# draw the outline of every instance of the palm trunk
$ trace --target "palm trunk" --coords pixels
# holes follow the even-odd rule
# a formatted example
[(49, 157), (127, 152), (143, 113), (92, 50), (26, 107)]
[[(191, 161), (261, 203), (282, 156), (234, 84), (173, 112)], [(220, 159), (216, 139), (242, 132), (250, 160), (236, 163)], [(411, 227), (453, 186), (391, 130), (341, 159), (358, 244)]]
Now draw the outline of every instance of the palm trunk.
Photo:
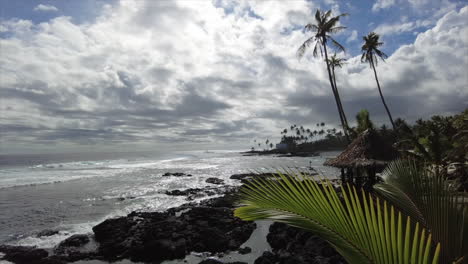
[(328, 73), (329, 79), (332, 89), (337, 107), (339, 114), (344, 133), (348, 144), (350, 143), (350, 139), (346, 129), (347, 129), (342, 114), (343, 116), (340, 106), (339, 99), (338, 99), (330, 69), (329, 63), (328, 61), (328, 57), (326, 45), (326, 40), (324, 37), (322, 42), (324, 47), (325, 59), (327, 67), (327, 71)]
[(345, 125), (346, 125), (345, 133), (347, 133), (347, 129), (349, 128), (347, 120), (343, 106), (341, 102), (341, 99), (338, 90), (337, 86), (336, 81), (335, 69), (333, 65), (332, 67), (333, 79), (334, 85), (336, 92), (340, 109), (341, 110)]
[(376, 71), (375, 66), (373, 61), (371, 59), (371, 65), (373, 69), (375, 77), (377, 84), (378, 90), (383, 104), (389, 117), (391, 123), (394, 131), (396, 131), (396, 127), (394, 123), (393, 119), (389, 110), (384, 99), (379, 82)]

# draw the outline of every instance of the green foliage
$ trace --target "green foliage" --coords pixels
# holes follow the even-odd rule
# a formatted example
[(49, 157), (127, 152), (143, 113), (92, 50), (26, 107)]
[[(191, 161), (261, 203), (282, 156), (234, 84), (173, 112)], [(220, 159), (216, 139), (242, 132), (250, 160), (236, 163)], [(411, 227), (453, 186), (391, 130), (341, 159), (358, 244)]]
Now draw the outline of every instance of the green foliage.
[(280, 143), (287, 144), (290, 152), (314, 152), (323, 150), (327, 150), (342, 149), (346, 146), (346, 140), (343, 135), (342, 131), (339, 131), (334, 128), (330, 129), (325, 129), (325, 122), (317, 123), (319, 129), (315, 129), (315, 130), (295, 125), (290, 126), (289, 130), (286, 128), (281, 131), (281, 135), (282, 135)]
[(468, 109), (458, 115), (445, 117), (441, 116), (434, 116), (428, 120), (417, 120), (413, 126), (408, 125), (404, 120), (397, 120), (398, 134), (398, 140), (397, 144), (398, 148), (407, 154), (417, 159), (424, 160), (431, 163), (444, 167), (453, 162), (458, 162), (463, 163), (468, 161)]
[(318, 183), (313, 179), (297, 173), (290, 173), (286, 175), (279, 173), (279, 177), (272, 175), (272, 179), (256, 179), (242, 188), (243, 198), (241, 202), (244, 206), (235, 210), (235, 215), (245, 220), (251, 220), (270, 219), (285, 223), (311, 231), (325, 239), (350, 263), (438, 263), (440, 248), (439, 243), (434, 247), (432, 243), (432, 235), (422, 228), (419, 223), (415, 223), (401, 213), (396, 211), (394, 207), (364, 191), (358, 191), (352, 186), (341, 187), (341, 197), (328, 180), (322, 180)]
[(388, 56), (378, 48), (383, 45), (383, 42), (380, 42), (380, 37), (377, 33), (373, 32), (372, 32), (365, 36), (363, 37), (364, 43), (361, 48), (363, 55), (362, 53), (361, 60), (363, 62), (368, 62), (372, 67), (377, 64), (379, 58), (383, 60), (385, 60)]
[(463, 200), (464, 198), (455, 192), (451, 191), (447, 185), (444, 177), (436, 176), (435, 172), (412, 161), (400, 161), (392, 162), (383, 173), (385, 179), (385, 183), (374, 186), (375, 190), (383, 197), (396, 206), (405, 213), (423, 225), (426, 229), (431, 230), (434, 240), (439, 241), (442, 245), (441, 258), (441, 263), (450, 263), (463, 257), (468, 259), (468, 209), (467, 205), (468, 199)]
[(337, 26), (341, 17), (348, 15), (346, 14), (341, 14), (332, 18), (331, 14), (331, 10), (324, 12), (317, 10), (315, 16), (315, 24), (310, 23), (305, 26), (305, 30), (313, 33), (314, 35), (305, 41), (299, 48), (296, 55), (300, 58), (302, 57), (309, 46), (314, 45), (313, 52), (314, 57), (318, 56), (318, 52), (320, 49), (320, 54), (323, 54), (323, 49), (329, 40), (333, 44), (335, 48), (341, 51), (344, 51), (344, 47), (332, 38), (330, 34), (339, 32), (347, 27)]
[(359, 133), (361, 133), (368, 129), (374, 129), (374, 125), (370, 118), (369, 112), (365, 109), (363, 109), (356, 115), (357, 125), (356, 132)]

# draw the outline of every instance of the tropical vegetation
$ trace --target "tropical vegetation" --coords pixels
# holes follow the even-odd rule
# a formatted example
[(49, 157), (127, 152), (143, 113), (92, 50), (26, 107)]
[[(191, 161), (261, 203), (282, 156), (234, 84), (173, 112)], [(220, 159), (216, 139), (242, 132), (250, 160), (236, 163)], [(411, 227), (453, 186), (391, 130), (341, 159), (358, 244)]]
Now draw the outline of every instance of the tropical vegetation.
[(350, 263), (438, 263), (441, 250), (441, 244), (433, 241), (433, 235), (420, 224), (396, 209), (385, 200), (363, 190), (359, 191), (350, 185), (342, 186), (338, 192), (328, 180), (310, 178), (300, 173), (294, 172), (287, 174), (278, 173), (279, 176), (274, 176), (270, 179), (255, 179), (242, 188), (243, 198), (241, 202), (243, 206), (235, 210), (235, 215), (245, 220), (271, 219), (275, 221), (282, 222), (311, 231), (325, 239)]
[(380, 49), (383, 44), (378, 33), (372, 32), (363, 37), (361, 61), (369, 64), (373, 71), (380, 97), (392, 126), (390, 130), (384, 125), (377, 128), (368, 111), (363, 109), (356, 116), (356, 127), (349, 127), (337, 87), (335, 70), (345, 63), (335, 54), (329, 58), (327, 48), (330, 42), (340, 52), (345, 48), (329, 35), (344, 29), (339, 23), (339, 19), (346, 14), (333, 17), (331, 11), (323, 12), (318, 10), (315, 14), (315, 24), (307, 24), (304, 30), (315, 33), (299, 47), (297, 54), (300, 59), (309, 47), (313, 44), (313, 56), (324, 55), (330, 83), (344, 133), (333, 129), (324, 130), (325, 123), (318, 123), (316, 130), (294, 125), (281, 131), (281, 143), (292, 146), (296, 149), (317, 150), (318, 142), (349, 141), (367, 130), (377, 131), (384, 140), (393, 144), (401, 154), (401, 159), (391, 162), (381, 174), (383, 181), (366, 190), (359, 190), (350, 183), (334, 186), (330, 181), (289, 170), (275, 174), (268, 178), (255, 178), (242, 187), (241, 207), (235, 209), (235, 215), (245, 220), (270, 219), (308, 230), (324, 238), (350, 263), (468, 263), (468, 157), (468, 108), (456, 116), (434, 116), (428, 120), (418, 120), (412, 125), (399, 118), (394, 120), (383, 95), (376, 69), (379, 60), (385, 61), (387, 55)]
[(385, 179), (384, 183), (377, 184), (374, 188), (379, 195), (394, 205), (407, 215), (419, 223), (428, 230), (430, 230), (434, 241), (440, 242), (442, 246), (441, 255), (441, 263), (461, 263), (468, 260), (462, 258), (468, 258), (468, 200), (461, 194), (455, 191), (447, 184), (445, 177), (436, 175), (435, 171), (428, 169), (428, 167), (414, 161), (406, 160), (391, 163), (383, 173)]

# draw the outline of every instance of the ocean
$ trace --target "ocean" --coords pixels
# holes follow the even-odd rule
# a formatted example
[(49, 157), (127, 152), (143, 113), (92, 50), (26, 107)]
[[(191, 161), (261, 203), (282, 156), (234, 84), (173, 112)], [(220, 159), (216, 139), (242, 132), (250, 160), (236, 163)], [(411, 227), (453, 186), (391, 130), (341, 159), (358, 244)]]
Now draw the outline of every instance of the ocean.
[[(93, 226), (110, 217), (122, 216), (134, 211), (161, 211), (187, 203), (186, 196), (168, 196), (164, 192), (177, 189), (200, 188), (214, 185), (204, 182), (208, 177), (216, 177), (224, 180), (226, 185), (237, 186), (241, 182), (229, 179), (232, 174), (254, 172), (270, 172), (276, 169), (289, 167), (305, 170), (311, 165), (323, 176), (333, 178), (338, 175), (338, 170), (321, 165), (327, 158), (336, 156), (337, 152), (326, 152), (316, 157), (243, 156), (239, 151), (221, 151), (192, 151), (164, 153), (150, 152), (126, 153), (92, 153), (25, 155), (0, 155), (0, 244), (8, 244), (51, 248), (64, 239), (74, 234), (90, 233)], [(190, 177), (162, 177), (165, 172), (180, 172), (194, 175)], [(45, 230), (54, 230), (59, 232), (53, 235), (37, 237), (38, 233)], [(199, 200), (213, 197), (196, 198)]]

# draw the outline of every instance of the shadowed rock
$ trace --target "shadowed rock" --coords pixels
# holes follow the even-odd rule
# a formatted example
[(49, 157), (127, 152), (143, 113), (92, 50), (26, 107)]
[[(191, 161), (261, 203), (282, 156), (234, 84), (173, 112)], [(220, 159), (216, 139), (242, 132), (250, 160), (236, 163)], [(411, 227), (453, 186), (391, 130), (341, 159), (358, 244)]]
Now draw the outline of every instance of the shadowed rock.
[(129, 258), (134, 261), (159, 261), (169, 259), (183, 258), (190, 252), (223, 252), (229, 250), (236, 250), (249, 238), (255, 227), (255, 223), (245, 222), (233, 216), (232, 210), (225, 208), (195, 207), (177, 217), (173, 211), (161, 213), (132, 213), (125, 217), (109, 219), (94, 227), (95, 238), (99, 243), (99, 254), (108, 260), (115, 260), (125, 258)]

